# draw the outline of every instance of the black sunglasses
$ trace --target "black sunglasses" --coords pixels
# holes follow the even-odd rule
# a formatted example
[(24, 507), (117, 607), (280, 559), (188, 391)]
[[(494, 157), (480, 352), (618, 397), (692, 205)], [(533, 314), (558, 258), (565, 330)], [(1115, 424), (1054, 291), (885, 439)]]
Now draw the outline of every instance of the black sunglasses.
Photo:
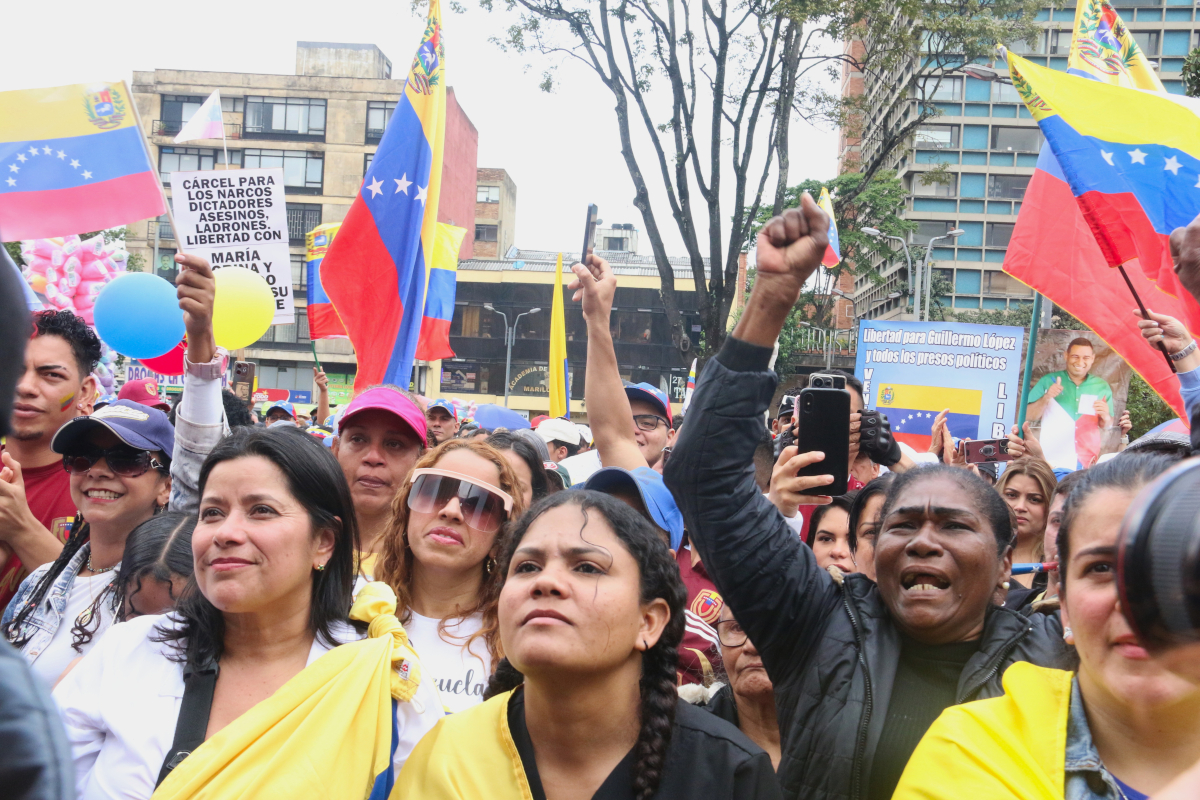
[(119, 445), (108, 449), (92, 448), (63, 455), (63, 466), (65, 471), (75, 475), (88, 473), (102, 457), (114, 474), (124, 477), (139, 477), (151, 469), (155, 469), (164, 474), (169, 474), (169, 469), (152, 456), (149, 451)]

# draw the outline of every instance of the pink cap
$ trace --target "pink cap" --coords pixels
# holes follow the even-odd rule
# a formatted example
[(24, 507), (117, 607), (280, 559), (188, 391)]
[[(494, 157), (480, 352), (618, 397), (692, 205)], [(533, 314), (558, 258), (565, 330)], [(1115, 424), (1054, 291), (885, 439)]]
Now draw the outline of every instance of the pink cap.
[(360, 394), (347, 406), (338, 424), (338, 432), (340, 433), (352, 416), (364, 411), (375, 409), (386, 411), (400, 418), (425, 442), (427, 435), (427, 425), (424, 411), (405, 395), (393, 389), (384, 387), (376, 387)]
[(169, 413), (171, 406), (161, 399), (158, 393), (158, 384), (153, 378), (148, 378), (126, 382), (118, 392), (117, 400), (129, 400), (144, 405), (160, 409)]

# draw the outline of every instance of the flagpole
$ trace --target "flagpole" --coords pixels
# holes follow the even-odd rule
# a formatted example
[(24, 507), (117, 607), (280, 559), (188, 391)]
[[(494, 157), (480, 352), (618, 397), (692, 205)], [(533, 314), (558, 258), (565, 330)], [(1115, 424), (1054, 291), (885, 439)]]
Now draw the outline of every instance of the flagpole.
[[(1117, 267), (1125, 281), (1139, 308), (1144, 319), (1151, 320), (1148, 312), (1124, 268), (1122, 264)], [(1175, 365), (1166, 349), (1164, 342), (1160, 339), (1156, 346), (1162, 353), (1172, 373), (1178, 373)]]
[(149, 164), (155, 175), (155, 182), (158, 187), (165, 206), (168, 222), (177, 246), (177, 252), (183, 253), (182, 242), (179, 237), (171, 205), (162, 185), (160, 173), (150, 152), (137, 104), (127, 84), (122, 79), (122, 84), (126, 91), (126, 95), (129, 99), (129, 103), (133, 110), (136, 124), (139, 130), (140, 138)]
[(1018, 421), (1018, 432), (1024, 431), (1033, 365), (1039, 329), (1043, 295), (1037, 292), (1033, 303), (1029, 337), (1026, 353), (1020, 392), (1020, 401)]

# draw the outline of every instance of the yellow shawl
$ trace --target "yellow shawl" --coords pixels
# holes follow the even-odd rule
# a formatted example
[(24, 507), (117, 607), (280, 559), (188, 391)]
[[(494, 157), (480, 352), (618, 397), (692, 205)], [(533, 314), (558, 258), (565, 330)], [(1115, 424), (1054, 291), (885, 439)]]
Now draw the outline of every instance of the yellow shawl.
[(533, 800), (522, 763), (508, 725), (507, 710), (510, 691), (478, 705), (444, 718), (417, 744), (403, 768), (396, 785), (398, 797), (427, 800)]
[(392, 765), (393, 698), (403, 703), (412, 699), (421, 677), (419, 662), (396, 615), (396, 596), (387, 584), (374, 581), (359, 591), (350, 618), (369, 623), (369, 638), (338, 646), (321, 656), (272, 695), (206, 741), (171, 772), (153, 795), (154, 800), (234, 800), (256, 798), (324, 798), (336, 800), (365, 800), (378, 778)]
[(1071, 697), (1072, 673), (1019, 662), (1009, 668), (1002, 679), (1006, 695), (947, 708), (936, 720), (917, 747), (902, 776), (892, 800), (960, 800), (964, 798), (1020, 800), (1061, 800), (1064, 796), (1066, 738)]

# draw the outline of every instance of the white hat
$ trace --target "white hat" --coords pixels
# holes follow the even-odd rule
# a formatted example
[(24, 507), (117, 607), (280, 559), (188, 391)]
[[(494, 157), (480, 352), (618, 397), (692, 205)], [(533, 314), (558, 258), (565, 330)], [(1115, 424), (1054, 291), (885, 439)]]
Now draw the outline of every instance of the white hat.
[(589, 426), (577, 423), (575, 426), (579, 431), (583, 441), (590, 445), (593, 443), (593, 435)]
[(572, 445), (580, 444), (581, 435), (577, 427), (569, 421), (557, 418), (549, 418), (541, 422), (536, 429), (537, 434), (547, 443), (556, 440)]

